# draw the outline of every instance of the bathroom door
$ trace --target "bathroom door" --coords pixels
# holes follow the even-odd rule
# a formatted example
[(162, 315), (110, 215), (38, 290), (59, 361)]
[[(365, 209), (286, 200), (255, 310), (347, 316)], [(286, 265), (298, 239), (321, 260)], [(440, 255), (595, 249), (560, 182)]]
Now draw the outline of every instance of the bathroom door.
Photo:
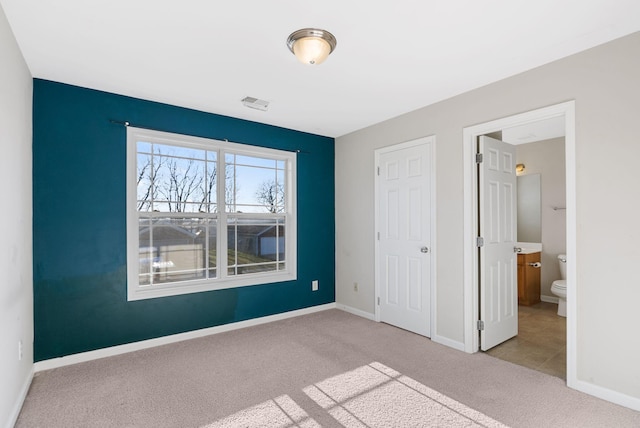
[(482, 161), (478, 163), (479, 181), (479, 232), (483, 242), (478, 242), (480, 261), (480, 321), (480, 346), (483, 352), (509, 339), (517, 334), (518, 326), (517, 285), (517, 254), (515, 253), (517, 228), (516, 219), (516, 201), (515, 146), (503, 142), (486, 136), (480, 136), (478, 149), (482, 156)]
[(432, 200), (433, 170), (432, 166), (433, 138), (428, 137), (376, 151), (377, 172), (376, 181), (376, 290), (377, 297), (376, 319), (425, 336), (431, 337), (431, 286), (433, 248), (431, 240), (433, 224), (432, 219)]

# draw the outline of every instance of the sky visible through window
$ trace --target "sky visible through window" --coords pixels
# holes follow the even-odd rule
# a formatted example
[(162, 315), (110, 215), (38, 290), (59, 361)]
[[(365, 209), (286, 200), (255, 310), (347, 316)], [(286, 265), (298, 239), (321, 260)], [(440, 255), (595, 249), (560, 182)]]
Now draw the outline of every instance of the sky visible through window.
[[(217, 212), (216, 186), (220, 176), (217, 171), (217, 162), (218, 152), (196, 148), (155, 144), (141, 141), (137, 143), (137, 198), (139, 211), (179, 212)], [(225, 200), (228, 212), (262, 213), (267, 212), (273, 213), (284, 212), (285, 188), (285, 160), (280, 160), (226, 153), (224, 161), (225, 167)]]

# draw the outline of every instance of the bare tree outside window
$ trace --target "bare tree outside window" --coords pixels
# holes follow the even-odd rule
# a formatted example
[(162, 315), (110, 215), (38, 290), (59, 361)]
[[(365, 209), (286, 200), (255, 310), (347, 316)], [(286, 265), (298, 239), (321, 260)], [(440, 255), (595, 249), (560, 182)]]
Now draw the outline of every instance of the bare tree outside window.
[(216, 212), (217, 192), (216, 186), (217, 172), (217, 166), (214, 155), (208, 154), (209, 158), (190, 159), (166, 151), (156, 147), (152, 153), (138, 153), (137, 176), (137, 211), (178, 212)]
[(284, 187), (282, 183), (278, 183), (274, 180), (269, 180), (262, 183), (256, 192), (256, 200), (263, 205), (269, 213), (282, 213), (285, 211), (284, 206)]
[(171, 158), (167, 158), (163, 179), (159, 191), (168, 207), (168, 212), (182, 212), (193, 211), (187, 209), (188, 203), (204, 199), (203, 191), (204, 171), (198, 163), (192, 159), (185, 161), (181, 159)]
[(215, 163), (210, 163), (208, 166), (208, 170), (205, 178), (204, 176), (205, 184), (204, 195), (199, 205), (198, 210), (200, 212), (215, 212), (216, 210), (215, 203), (216, 205), (216, 196), (217, 192), (216, 185), (217, 167)]
[(158, 151), (153, 161), (150, 155), (143, 156), (138, 158), (137, 175), (137, 184), (138, 194), (137, 211), (148, 211), (152, 209), (152, 201), (158, 198), (158, 187), (153, 185), (163, 164), (163, 158), (160, 156)]

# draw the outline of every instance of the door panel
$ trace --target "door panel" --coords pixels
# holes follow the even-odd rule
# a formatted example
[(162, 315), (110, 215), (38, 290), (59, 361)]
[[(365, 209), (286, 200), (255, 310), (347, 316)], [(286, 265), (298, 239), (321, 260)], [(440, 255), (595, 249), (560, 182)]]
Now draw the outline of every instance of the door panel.
[(385, 300), (389, 306), (390, 305), (397, 306), (399, 303), (399, 277), (398, 256), (388, 255), (386, 257), (386, 276), (385, 281), (386, 285), (386, 298)]
[(422, 250), (431, 246), (431, 143), (409, 146), (404, 145), (395, 149), (386, 150), (379, 155), (378, 196), (378, 228), (380, 232), (378, 243), (378, 259), (377, 263), (379, 287), (379, 320), (430, 337), (431, 252)]
[(479, 233), (484, 239), (484, 246), (480, 247), (480, 318), (484, 323), (484, 329), (480, 333), (481, 350), (487, 350), (517, 334), (517, 259), (514, 250), (516, 243), (516, 199), (515, 146), (482, 135), (479, 139), (479, 152), (484, 154), (484, 161), (479, 164)]

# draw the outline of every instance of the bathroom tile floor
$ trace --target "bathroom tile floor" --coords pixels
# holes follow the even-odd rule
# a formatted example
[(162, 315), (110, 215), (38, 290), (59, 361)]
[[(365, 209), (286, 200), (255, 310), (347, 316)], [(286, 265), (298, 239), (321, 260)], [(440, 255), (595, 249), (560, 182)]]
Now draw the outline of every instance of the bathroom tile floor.
[(517, 336), (487, 351), (491, 356), (555, 376), (566, 379), (566, 318), (557, 315), (557, 304), (541, 302), (531, 306), (519, 306), (519, 324)]

